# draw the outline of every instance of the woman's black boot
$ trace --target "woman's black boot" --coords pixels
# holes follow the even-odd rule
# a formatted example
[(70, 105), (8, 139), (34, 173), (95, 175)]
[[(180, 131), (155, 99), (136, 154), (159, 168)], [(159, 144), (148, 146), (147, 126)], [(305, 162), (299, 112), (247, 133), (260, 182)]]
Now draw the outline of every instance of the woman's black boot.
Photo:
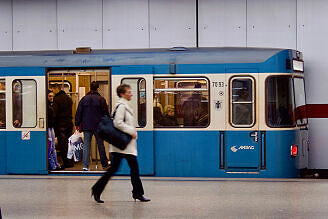
[(100, 199), (100, 194), (99, 194), (92, 189), (92, 193), (91, 196), (94, 196), (94, 200), (98, 203), (104, 203), (104, 201)]

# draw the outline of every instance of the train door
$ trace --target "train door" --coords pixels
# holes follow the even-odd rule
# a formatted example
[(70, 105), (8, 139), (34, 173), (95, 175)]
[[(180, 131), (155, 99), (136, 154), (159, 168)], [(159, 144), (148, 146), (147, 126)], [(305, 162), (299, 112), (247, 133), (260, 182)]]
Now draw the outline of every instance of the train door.
[(1, 71), (0, 74), (0, 174), (5, 174), (6, 172), (6, 126), (6, 83), (4, 75), (1, 74)]
[[(92, 81), (98, 82), (99, 86), (99, 94), (106, 99), (108, 107), (110, 103), (110, 90), (109, 86), (110, 82), (110, 74), (109, 69), (93, 69), (89, 68), (85, 69), (78, 69), (74, 68), (72, 69), (59, 69), (48, 71), (48, 83), (49, 89), (56, 84), (60, 84), (62, 88), (65, 92), (72, 100), (72, 119), (74, 124), (76, 111), (80, 100), (90, 91), (90, 85)], [(93, 135), (91, 142), (90, 149), (90, 158), (89, 169), (88, 173), (93, 173), (93, 171), (97, 171), (102, 170), (101, 165), (99, 153), (95, 138)], [(75, 163), (73, 167), (65, 168), (64, 172), (65, 171), (82, 171), (82, 161), (80, 161)], [(109, 143), (104, 142), (105, 150), (108, 157), (108, 153)], [(57, 154), (61, 150), (58, 144), (56, 146)], [(62, 157), (58, 156), (59, 163), (62, 163)], [(50, 171), (55, 173), (56, 171)]]
[(225, 166), (227, 171), (236, 172), (250, 172), (254, 171), (257, 172), (259, 168), (260, 158), (260, 143), (259, 145), (260, 134), (258, 128), (256, 100), (258, 95), (256, 83), (259, 74), (239, 74), (237, 75), (227, 75), (227, 91), (229, 103), (229, 108), (227, 118), (229, 118), (227, 125), (227, 130), (225, 134), (225, 147), (226, 161)]
[(47, 174), (47, 161), (46, 114), (46, 105), (45, 68), (7, 68), (3, 70), (7, 76), (6, 79), (6, 135), (6, 168), (8, 174)]
[[(117, 98), (116, 93), (116, 89), (118, 85), (124, 83), (130, 85), (132, 90), (133, 96), (130, 102), (130, 106), (132, 107), (135, 114), (136, 121), (136, 125), (138, 133), (137, 145), (138, 149), (138, 159), (140, 171), (140, 175), (154, 175), (154, 149), (153, 118), (153, 98), (153, 77), (151, 68), (139, 68), (113, 67), (112, 70), (112, 93), (113, 91), (112, 100), (113, 106), (115, 105)], [(124, 159), (117, 173), (119, 175), (126, 175), (130, 174), (130, 170), (126, 161)], [(132, 72), (135, 72), (143, 75), (133, 75)], [(130, 75), (121, 75), (126, 73), (130, 71)]]

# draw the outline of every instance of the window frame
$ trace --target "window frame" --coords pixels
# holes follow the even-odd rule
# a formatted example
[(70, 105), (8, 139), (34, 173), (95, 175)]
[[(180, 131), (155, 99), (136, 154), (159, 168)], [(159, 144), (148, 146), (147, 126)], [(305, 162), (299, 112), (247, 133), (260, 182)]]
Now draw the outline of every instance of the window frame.
[[(12, 112), (12, 119), (11, 123), (13, 127), (18, 129), (31, 128), (36, 128), (38, 124), (38, 101), (37, 103), (38, 97), (38, 88), (37, 90), (38, 85), (37, 81), (34, 79), (21, 79), (17, 78), (19, 79), (13, 79), (11, 83), (11, 98), (12, 104), (11, 108)], [(15, 127), (13, 123), (14, 121), (13, 98), (13, 83), (16, 81), (34, 81), (35, 85), (35, 93), (36, 91), (35, 100), (36, 105), (35, 108), (36, 118), (35, 122), (35, 126), (33, 126)], [(23, 110), (22, 108), (22, 112), (23, 114)], [(23, 108), (23, 105), (22, 106)], [(23, 120), (22, 121), (23, 123)]]
[(2, 77), (4, 78), (0, 78), (1, 83), (3, 81), (5, 85), (5, 89), (4, 91), (0, 90), (0, 94), (4, 94), (5, 99), (4, 99), (5, 117), (4, 115), (5, 119), (5, 126), (3, 127), (0, 126), (0, 130), (4, 130), (7, 129), (7, 115), (6, 117), (7, 113), (7, 94), (6, 89), (7, 87), (6, 82), (6, 78)]
[[(297, 78), (303, 80), (304, 99), (305, 105), (305, 107), (307, 102), (306, 100), (306, 96), (305, 81), (304, 77), (298, 76), (293, 76), (293, 83), (294, 89), (293, 87), (294, 97), (294, 101), (295, 109), (294, 109), (295, 111), (297, 107), (296, 106), (296, 99), (295, 84), (295, 79)], [(294, 115), (294, 119), (297, 127), (301, 127), (309, 125), (308, 124), (308, 118), (304, 118), (306, 119), (306, 122), (304, 123), (298, 124), (298, 122), (297, 122), (295, 112)]]
[[(206, 90), (199, 88), (201, 89), (189, 89), (189, 91), (196, 91), (194, 90), (201, 91), (207, 91), (208, 93), (208, 122), (206, 126), (182, 126), (184, 127), (178, 126), (153, 126), (153, 128), (166, 129), (173, 129), (177, 128), (181, 129), (185, 129), (204, 128), (202, 129), (208, 128), (211, 124), (211, 96), (210, 82), (209, 78), (205, 76), (172, 76), (157, 76), (153, 77), (153, 84), (154, 84), (156, 80), (160, 79), (167, 80), (171, 79), (172, 81), (181, 79), (182, 80), (189, 80), (187, 79), (193, 80), (197, 79), (201, 80), (205, 80), (207, 83), (207, 88)], [(161, 89), (159, 90), (166, 91), (164, 90), (173, 91), (177, 88), (173, 88), (169, 89)], [(158, 89), (155, 89), (155, 86), (153, 86), (153, 97), (154, 99), (155, 90), (158, 90)], [(180, 90), (187, 91), (188, 93), (188, 89), (177, 89), (177, 91)], [(153, 102), (152, 104), (152, 109), (153, 107)]]
[(265, 80), (265, 122), (268, 127), (276, 129), (289, 128), (295, 128), (297, 123), (295, 120), (295, 116), (294, 109), (293, 110), (293, 116), (292, 114), (294, 121), (294, 125), (286, 126), (281, 126), (275, 127), (269, 124), (268, 121), (268, 103), (267, 99), (268, 91), (267, 87), (268, 88), (267, 84), (269, 79), (273, 77), (288, 77), (292, 79), (293, 98), (292, 96), (294, 106), (295, 108), (295, 95), (294, 84), (293, 75), (289, 75), (289, 74), (287, 75), (269, 75)]
[[(229, 123), (232, 127), (237, 128), (250, 128), (254, 127), (257, 121), (256, 120), (256, 82), (255, 78), (251, 75), (235, 75), (231, 77), (230, 76), (229, 83)], [(234, 79), (243, 79), (247, 78), (251, 80), (252, 82), (252, 100), (251, 102), (252, 106), (252, 110), (253, 122), (249, 125), (242, 125), (234, 124), (232, 121), (232, 112), (233, 108), (232, 93), (232, 83)]]
[[(137, 125), (139, 125), (135, 128), (145, 128), (147, 125), (147, 83), (146, 78), (142, 77), (125, 77), (121, 79), (120, 84), (123, 84), (123, 81), (127, 79), (130, 80), (136, 79), (137, 81), (137, 91), (138, 95), (137, 96), (137, 102), (139, 107), (140, 101), (139, 93), (140, 91), (139, 84), (141, 80), (144, 80), (145, 82), (145, 91), (146, 95), (145, 97), (146, 101), (145, 105), (146, 103), (146, 109), (145, 116), (146, 114), (145, 120), (145, 124), (144, 126), (140, 126), (139, 123), (139, 116), (138, 118)], [(137, 114), (139, 113), (137, 112), (133, 112)], [(138, 108), (137, 109), (138, 111)]]

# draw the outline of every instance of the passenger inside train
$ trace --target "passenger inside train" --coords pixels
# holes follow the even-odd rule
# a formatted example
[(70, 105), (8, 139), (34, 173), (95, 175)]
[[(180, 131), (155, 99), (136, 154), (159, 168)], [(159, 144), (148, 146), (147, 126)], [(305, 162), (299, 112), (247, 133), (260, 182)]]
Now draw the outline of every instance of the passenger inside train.
[(161, 79), (159, 78), (154, 81), (155, 88), (154, 93), (154, 104), (153, 108), (154, 112), (154, 127), (206, 127), (209, 122), (209, 113), (208, 90), (208, 82), (204, 79), (180, 79), (170, 78)]
[(6, 126), (6, 117), (5, 100), (6, 102), (5, 97), (5, 82), (4, 80), (0, 80), (0, 128), (5, 128)]
[(177, 126), (177, 119), (176, 121), (174, 106), (170, 105), (166, 105), (164, 109), (164, 115), (161, 120), (160, 123), (163, 126)]
[(23, 117), (22, 112), (22, 96), (23, 94), (22, 89), (22, 85), (20, 80), (15, 80), (13, 83), (13, 95), (12, 93), (13, 101), (12, 99), (13, 103), (13, 126), (16, 128), (20, 128), (22, 125)]
[(71, 135), (73, 130), (72, 113), (72, 107), (73, 103), (72, 100), (65, 92), (62, 88), (61, 84), (56, 84), (51, 88), (55, 95), (54, 99), (55, 119), (56, 117), (54, 126), (55, 132), (58, 142), (57, 148), (61, 151), (59, 154), (63, 162), (63, 168), (69, 168), (74, 166), (73, 160), (67, 158), (68, 144), (68, 139)]

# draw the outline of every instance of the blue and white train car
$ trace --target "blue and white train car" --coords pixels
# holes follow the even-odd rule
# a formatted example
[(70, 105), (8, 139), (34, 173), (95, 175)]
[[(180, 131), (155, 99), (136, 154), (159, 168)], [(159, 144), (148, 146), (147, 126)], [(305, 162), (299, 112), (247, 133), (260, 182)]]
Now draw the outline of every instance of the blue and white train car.
[[(122, 83), (131, 85), (134, 96), (131, 102), (137, 118), (136, 126), (138, 131), (138, 155), (141, 175), (180, 177), (298, 177), (301, 169), (306, 169), (308, 164), (308, 141), (307, 120), (304, 115), (305, 98), (304, 79), (304, 68), (302, 55), (299, 51), (283, 49), (244, 48), (174, 48), (170, 49), (118, 50), (91, 51), (87, 54), (76, 54), (71, 51), (25, 52), (0, 53), (0, 106), (2, 115), (0, 119), (0, 174), (48, 174), (47, 163), (47, 137), (46, 87), (61, 75), (61, 81), (67, 83), (79, 98), (85, 90), (80, 88), (83, 80), (79, 79), (89, 71), (107, 73), (109, 85), (105, 87), (112, 107), (116, 101), (116, 87)], [(128, 174), (128, 165), (124, 162), (118, 174)], [(20, 127), (16, 125), (17, 107), (21, 113)], [(75, 76), (74, 83), (67, 79), (71, 76)]]

